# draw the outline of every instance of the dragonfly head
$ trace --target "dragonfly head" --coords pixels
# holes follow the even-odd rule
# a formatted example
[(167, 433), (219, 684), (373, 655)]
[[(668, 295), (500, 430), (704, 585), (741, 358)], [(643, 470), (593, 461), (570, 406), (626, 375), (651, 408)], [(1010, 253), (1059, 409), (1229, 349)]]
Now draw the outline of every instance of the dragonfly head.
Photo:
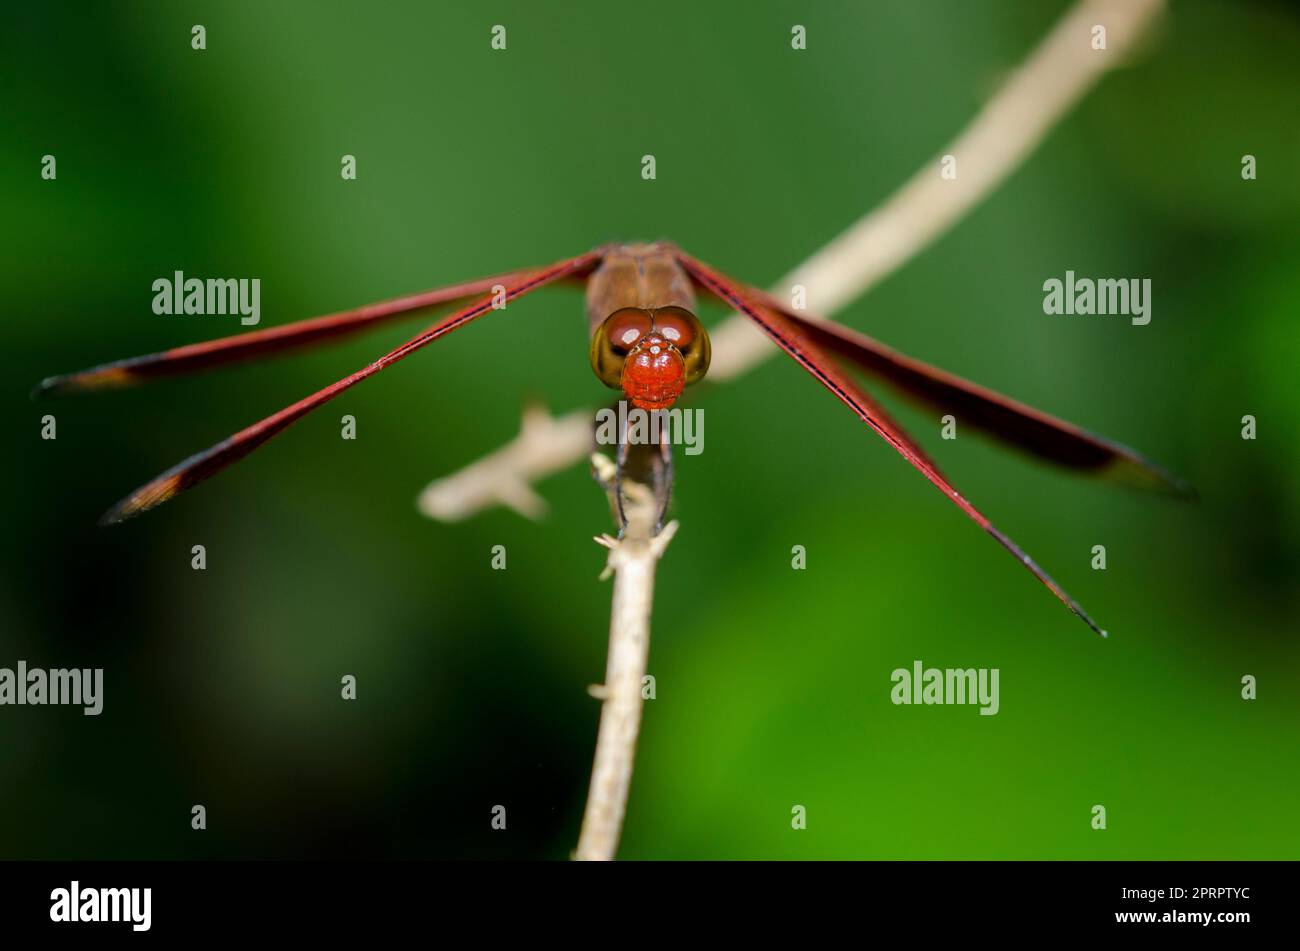
[(670, 408), (687, 385), (701, 379), (707, 371), (710, 359), (710, 347), (707, 331), (693, 314), (681, 307), (670, 306), (659, 308), (622, 308), (610, 314), (593, 335), (590, 354), (593, 371), (606, 386), (622, 389), (629, 401), (638, 408), (653, 410)]

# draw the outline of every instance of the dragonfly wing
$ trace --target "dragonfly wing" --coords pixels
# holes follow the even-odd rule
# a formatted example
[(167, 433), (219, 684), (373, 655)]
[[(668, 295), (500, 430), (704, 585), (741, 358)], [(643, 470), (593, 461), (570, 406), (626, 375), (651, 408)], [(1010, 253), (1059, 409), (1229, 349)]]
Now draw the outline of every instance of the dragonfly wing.
[(422, 292), (342, 312), (184, 346), (104, 364), (81, 371), (45, 378), (33, 392), (34, 396), (54, 395), (128, 386), (164, 376), (176, 375), (307, 346), (356, 333), (423, 309), (488, 293), (496, 284), (504, 285), (530, 272), (518, 271)]
[(1133, 450), (984, 387), (893, 350), (866, 335), (833, 322), (801, 316), (765, 292), (746, 287), (746, 294), (797, 324), (817, 345), (893, 385), (905, 395), (958, 418), (962, 423), (1039, 458), (1078, 471), (1107, 477), (1143, 488), (1152, 489), (1187, 498), (1196, 497), (1192, 486)]
[[(114, 524), (146, 511), (203, 481), (247, 455), (305, 415), (361, 381), (494, 309), (494, 298), (488, 297), (443, 318), (427, 329), (365, 367), (235, 434), (210, 448), (188, 458), (138, 489), (117, 504), (102, 517), (101, 524)], [(597, 250), (547, 267), (505, 284), (503, 299), (507, 302), (555, 281), (593, 268), (604, 252)]]
[(912, 439), (887, 417), (876, 413), (873, 403), (802, 324), (791, 319), (779, 310), (766, 306), (744, 286), (680, 251), (678, 260), (700, 286), (727, 305), (751, 318), (777, 345), (854, 412), (967, 515), (1012, 554), (1063, 603), (1095, 632), (1105, 637), (1104, 632), (1084, 609), (1027, 554), (956, 490), (929, 461)]

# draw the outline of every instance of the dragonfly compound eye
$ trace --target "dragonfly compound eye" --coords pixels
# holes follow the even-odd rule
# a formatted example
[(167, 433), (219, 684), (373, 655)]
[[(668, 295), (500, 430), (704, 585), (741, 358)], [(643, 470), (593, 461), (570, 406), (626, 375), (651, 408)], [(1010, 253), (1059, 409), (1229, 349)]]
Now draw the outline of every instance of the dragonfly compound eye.
[(669, 306), (656, 309), (653, 313), (655, 331), (659, 333), (683, 355), (685, 371), (685, 384), (693, 384), (706, 375), (712, 355), (708, 333), (698, 319), (692, 313), (681, 307)]
[(625, 361), (628, 355), (638, 343), (652, 329), (652, 318), (650, 312), (639, 308), (621, 308), (605, 319), (592, 338), (590, 350), (590, 362), (596, 375), (607, 387), (619, 389)]

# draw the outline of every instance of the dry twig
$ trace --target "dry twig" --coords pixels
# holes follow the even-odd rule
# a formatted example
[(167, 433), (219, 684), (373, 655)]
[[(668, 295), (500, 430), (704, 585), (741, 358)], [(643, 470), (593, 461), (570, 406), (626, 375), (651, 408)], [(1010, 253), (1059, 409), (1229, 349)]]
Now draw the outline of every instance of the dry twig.
[[(602, 704), (591, 782), (575, 860), (612, 860), (616, 852), (626, 808), (641, 717), (643, 679), (646, 675), (656, 565), (679, 527), (676, 521), (668, 523), (658, 535), (654, 534), (659, 504), (650, 490), (637, 482), (623, 481), (624, 510), (629, 522), (621, 540), (604, 534), (594, 540), (610, 550), (602, 579), (614, 576), (608, 658), (604, 684), (589, 690)], [(613, 462), (599, 453), (591, 459), (607, 492), (613, 492)]]

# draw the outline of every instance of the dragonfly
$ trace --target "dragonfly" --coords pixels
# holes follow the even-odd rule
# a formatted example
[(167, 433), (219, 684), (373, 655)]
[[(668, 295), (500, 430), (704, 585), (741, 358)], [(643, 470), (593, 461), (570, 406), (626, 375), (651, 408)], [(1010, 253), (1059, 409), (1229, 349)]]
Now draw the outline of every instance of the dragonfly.
[(773, 295), (732, 278), (666, 241), (643, 244), (612, 243), (546, 266), (520, 269), (335, 313), (108, 363), (41, 381), (35, 395), (97, 391), (200, 370), (336, 340), (439, 305), (459, 306), (418, 334), (362, 368), (184, 460), (131, 493), (107, 511), (100, 524), (114, 524), (148, 511), (234, 464), (314, 410), (368, 378), (469, 323), (549, 284), (585, 284), (590, 364), (597, 378), (638, 408), (654, 412), (672, 407), (687, 387), (706, 377), (710, 358), (710, 337), (696, 315), (699, 292), (748, 317), (786, 354), (833, 395), (1010, 554), (1097, 634), (1107, 635), (1075, 599), (953, 486), (923, 449), (849, 373), (854, 369), (1015, 449), (1082, 474), (1102, 476), (1176, 496), (1194, 498), (1194, 491), (1182, 480), (1131, 449), (890, 348), (860, 332), (797, 309)]

